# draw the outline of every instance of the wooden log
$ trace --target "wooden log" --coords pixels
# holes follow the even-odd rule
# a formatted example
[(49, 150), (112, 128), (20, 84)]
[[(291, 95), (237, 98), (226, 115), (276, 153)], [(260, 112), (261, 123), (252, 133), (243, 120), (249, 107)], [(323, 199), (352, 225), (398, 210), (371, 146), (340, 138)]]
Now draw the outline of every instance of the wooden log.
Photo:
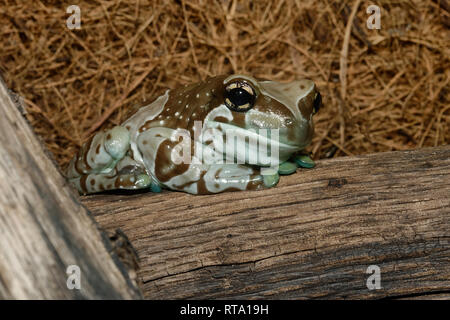
[[(302, 170), (291, 176), (282, 177), (278, 187), (262, 191), (238, 192), (199, 196), (167, 191), (160, 194), (111, 194), (82, 197), (83, 203), (93, 212), (100, 225), (110, 231), (120, 228), (127, 235), (140, 257), (140, 272), (145, 297), (159, 299), (196, 298), (287, 298), (291, 299), (316, 298), (450, 298), (450, 145), (413, 151), (383, 153), (319, 161), (315, 169)], [(381, 289), (368, 290), (367, 282), (373, 284), (375, 274), (366, 273), (370, 265), (379, 266)]]
[[(140, 292), (128, 276), (127, 271), (111, 251), (109, 240), (99, 231), (96, 223), (84, 206), (79, 203), (78, 198), (43, 150), (42, 146), (12, 100), (6, 87), (0, 79), (0, 243), (0, 299), (98, 299), (102, 298), (115, 299), (128, 299), (141, 297)], [(78, 277), (76, 267), (68, 270), (68, 266), (77, 266), (80, 272)], [(80, 281), (80, 289), (76, 289), (78, 278)]]

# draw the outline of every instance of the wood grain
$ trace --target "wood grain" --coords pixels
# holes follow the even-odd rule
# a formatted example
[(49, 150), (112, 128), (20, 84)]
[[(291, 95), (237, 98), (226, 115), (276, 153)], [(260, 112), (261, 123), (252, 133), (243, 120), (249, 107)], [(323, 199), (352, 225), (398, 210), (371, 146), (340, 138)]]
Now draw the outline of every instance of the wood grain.
[[(448, 298), (450, 294), (450, 145), (413, 151), (383, 153), (319, 161), (316, 168), (299, 170), (296, 174), (284, 177), (276, 188), (262, 191), (236, 192), (205, 196), (197, 196), (168, 191), (158, 194), (108, 194), (82, 197), (82, 202), (93, 212), (98, 223), (104, 228), (111, 231), (120, 228), (128, 237), (140, 256), (140, 269), (138, 273), (143, 282), (142, 288), (146, 297), (154, 299), (253, 298), (299, 299), (320, 298)], [(379, 265), (381, 273), (381, 290), (368, 290), (366, 269), (371, 265)]]
[[(90, 214), (80, 203), (76, 195), (47, 156), (38, 140), (14, 103), (2, 80), (0, 79), (0, 241), (0, 299), (122, 299), (141, 298), (140, 293), (129, 277), (126, 269), (110, 251), (111, 247), (107, 238), (99, 231), (96, 223)], [(68, 276), (66, 270), (69, 265), (77, 265), (80, 269), (81, 289), (69, 290), (66, 283)]]

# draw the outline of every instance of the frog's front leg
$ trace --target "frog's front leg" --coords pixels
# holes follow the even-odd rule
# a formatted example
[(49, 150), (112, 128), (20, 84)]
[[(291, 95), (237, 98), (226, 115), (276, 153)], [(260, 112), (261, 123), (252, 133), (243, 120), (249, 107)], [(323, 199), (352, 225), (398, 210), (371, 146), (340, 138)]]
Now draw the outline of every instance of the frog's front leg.
[(278, 183), (279, 177), (277, 173), (270, 175), (262, 175), (259, 169), (237, 164), (215, 164), (211, 165), (197, 164), (190, 164), (186, 171), (179, 175), (175, 176), (169, 180), (162, 183), (169, 189), (186, 192), (193, 194), (207, 194), (218, 193), (226, 191), (249, 190), (256, 190), (273, 187)]
[(132, 173), (121, 172), (115, 168), (108, 173), (95, 173), (83, 175), (79, 177), (69, 179), (70, 182), (77, 188), (80, 193), (85, 194), (93, 193), (111, 190), (122, 189), (135, 190), (150, 187), (151, 183), (151, 178), (143, 171), (136, 171)]
[(240, 190), (256, 190), (273, 187), (279, 182), (279, 174), (275, 171), (270, 171), (262, 172), (260, 168), (237, 164), (216, 164), (214, 165), (210, 165), (201, 177), (199, 191), (205, 191), (200, 193), (216, 193), (225, 191)]
[[(252, 190), (272, 187), (277, 184), (279, 177), (276, 171), (269, 174), (262, 174), (260, 168), (245, 165), (229, 163), (206, 163), (200, 160), (199, 152), (209, 154), (215, 152), (212, 148), (193, 141), (187, 138), (180, 141), (180, 130), (160, 127), (156, 127), (141, 133), (137, 141), (138, 150), (142, 155), (145, 166), (158, 181), (162, 185), (169, 189), (186, 192), (193, 194), (208, 194), (234, 190)], [(185, 151), (190, 155), (183, 157)]]
[(96, 134), (84, 144), (70, 163), (67, 172), (67, 176), (69, 180), (80, 192), (84, 194), (116, 189), (138, 189), (146, 187), (151, 184), (151, 178), (147, 175), (145, 169), (127, 155), (130, 147), (130, 135), (127, 129), (120, 126), (116, 126), (110, 130)]

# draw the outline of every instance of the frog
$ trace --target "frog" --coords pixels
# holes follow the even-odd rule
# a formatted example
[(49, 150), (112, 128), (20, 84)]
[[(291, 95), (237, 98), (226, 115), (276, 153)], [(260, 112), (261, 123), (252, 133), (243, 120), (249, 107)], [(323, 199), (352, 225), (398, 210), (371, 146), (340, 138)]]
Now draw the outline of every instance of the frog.
[(313, 116), (318, 112), (322, 104), (322, 97), (314, 82), (308, 79), (298, 79), (287, 82), (272, 81), (243, 74), (234, 74), (209, 77), (203, 81), (185, 85), (173, 90), (169, 89), (150, 103), (139, 108), (119, 125), (97, 132), (84, 143), (69, 163), (66, 176), (82, 195), (113, 190), (148, 190), (159, 193), (164, 189), (184, 192), (195, 195), (212, 194), (228, 191), (258, 190), (277, 186), (280, 176), (295, 173), (298, 168), (314, 168), (314, 162), (305, 149), (311, 142), (314, 132)]

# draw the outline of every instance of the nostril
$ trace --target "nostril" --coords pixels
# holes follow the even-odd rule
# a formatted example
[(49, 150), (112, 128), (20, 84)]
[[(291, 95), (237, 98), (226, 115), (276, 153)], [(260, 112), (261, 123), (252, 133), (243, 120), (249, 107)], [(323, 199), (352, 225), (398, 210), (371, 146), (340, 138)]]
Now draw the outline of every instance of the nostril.
[(317, 91), (316, 96), (314, 100), (313, 107), (313, 112), (314, 114), (318, 112), (322, 104), (322, 98), (320, 93), (318, 92)]

